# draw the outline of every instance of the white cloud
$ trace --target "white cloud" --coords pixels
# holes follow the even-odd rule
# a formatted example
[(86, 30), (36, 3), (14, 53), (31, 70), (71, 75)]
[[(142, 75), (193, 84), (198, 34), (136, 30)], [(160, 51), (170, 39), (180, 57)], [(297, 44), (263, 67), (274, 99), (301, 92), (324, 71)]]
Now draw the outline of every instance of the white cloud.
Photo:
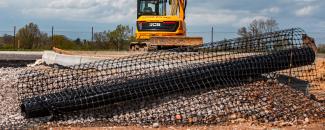
[(188, 23), (191, 25), (209, 25), (226, 24), (231, 23), (235, 21), (236, 21), (237, 17), (236, 15), (219, 14), (192, 14), (190, 18)]
[(244, 16), (250, 14), (250, 11), (236, 10), (218, 9), (212, 10), (208, 8), (192, 8), (187, 15), (188, 16), (188, 20), (189, 25), (222, 25), (231, 24), (237, 22), (240, 17), (244, 15)]
[(261, 13), (267, 14), (270, 13), (274, 13), (275, 14), (280, 12), (282, 10), (278, 7), (270, 7), (272, 8), (268, 8), (261, 11)]
[(273, 7), (259, 11), (255, 12), (253, 12), (245, 10), (231, 10), (223, 9), (215, 10), (211, 11), (211, 9), (203, 8), (193, 8), (188, 15), (188, 20), (189, 25), (222, 25), (231, 26), (236, 28), (249, 25), (253, 20), (265, 20), (271, 18), (267, 16), (270, 13), (278, 13), (281, 11), (280, 8), (276, 7)]
[(226, 24), (234, 22), (237, 20), (237, 16), (233, 14), (214, 13), (202, 13), (204, 14), (197, 13), (193, 13), (195, 14), (190, 14), (188, 15), (189, 17), (187, 21), (188, 21), (189, 25), (208, 25), (215, 24), (213, 25), (222, 24)]
[(124, 0), (117, 0), (119, 1), (113, 0), (43, 0), (41, 4), (37, 4), (31, 7), (25, 8), (21, 11), (25, 15), (32, 15), (36, 17), (43, 18), (47, 18), (60, 19), (72, 21), (85, 21), (89, 22), (108, 23), (128, 23), (131, 19), (135, 19), (136, 13), (136, 1)]
[(0, 0), (0, 7), (6, 7), (7, 5), (7, 0)]
[(307, 16), (312, 15), (314, 11), (319, 7), (315, 6), (312, 6), (308, 5), (310, 6), (304, 6), (303, 8), (296, 10), (295, 14), (297, 15), (295, 16)]
[(68, 8), (77, 9), (86, 9), (97, 5), (97, 2), (95, 0), (91, 1), (87, 0), (53, 0), (55, 1), (51, 1), (48, 6), (49, 8), (58, 9), (70, 9)]
[(324, 28), (325, 28), (325, 21), (322, 21), (318, 23), (319, 27)]
[(297, 2), (305, 2), (307, 3), (310, 2), (308, 3), (312, 2), (319, 1), (317, 0), (294, 0)]
[(252, 21), (257, 20), (266, 20), (269, 18), (265, 16), (255, 16), (253, 17), (245, 17), (239, 20), (239, 22), (234, 24), (234, 26), (239, 27), (241, 27), (249, 25)]

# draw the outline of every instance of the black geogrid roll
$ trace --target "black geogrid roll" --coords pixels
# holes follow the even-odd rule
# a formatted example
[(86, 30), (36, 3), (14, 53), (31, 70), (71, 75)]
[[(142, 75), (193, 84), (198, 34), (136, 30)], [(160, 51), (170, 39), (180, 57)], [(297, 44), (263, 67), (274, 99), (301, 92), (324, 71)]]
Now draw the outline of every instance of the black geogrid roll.
[(310, 47), (302, 47), (277, 51), (267, 54), (251, 56), (230, 61), (223, 62), (199, 63), (180, 68), (173, 68), (167, 72), (161, 73), (160, 75), (154, 74), (149, 74), (141, 78), (127, 80), (126, 82), (116, 83), (118, 84), (107, 83), (99, 84), (95, 86), (85, 86), (78, 88), (65, 89), (59, 92), (37, 96), (30, 98), (24, 99), (21, 106), (22, 110), (28, 118), (47, 116), (61, 112), (69, 112), (77, 110), (87, 109), (116, 103), (145, 97), (162, 96), (179, 92), (186, 91), (187, 89), (194, 90), (208, 88), (216, 88), (224, 86), (238, 85), (249, 82), (250, 80), (260, 76), (263, 74), (273, 72), (299, 67), (312, 64), (315, 60), (315, 53)]

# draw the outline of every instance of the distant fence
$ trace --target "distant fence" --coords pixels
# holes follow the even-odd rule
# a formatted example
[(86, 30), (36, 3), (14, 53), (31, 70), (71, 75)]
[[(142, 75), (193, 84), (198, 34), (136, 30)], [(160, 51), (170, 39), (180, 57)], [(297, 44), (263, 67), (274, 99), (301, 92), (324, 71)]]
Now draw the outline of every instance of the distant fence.
[[(102, 32), (104, 30), (102, 29), (98, 30), (97, 28), (93, 27), (88, 28), (80, 30), (68, 29), (64, 29), (52, 27), (53, 28), (45, 29), (41, 29), (41, 32), (47, 33), (49, 35), (47, 36), (59, 35), (63, 35), (72, 40), (80, 39), (82, 41), (90, 41), (94, 40), (94, 34), (98, 32)], [(205, 42), (211, 42), (220, 41), (226, 39), (230, 39), (238, 37), (236, 30), (228, 31), (222, 31), (217, 28), (210, 28), (210, 29), (195, 31), (197, 30), (188, 30), (187, 35), (190, 36), (198, 36), (203, 37)], [(316, 43), (325, 43), (325, 31), (316, 31), (314, 32), (308, 32), (308, 34), (316, 40)], [(0, 30), (0, 37), (4, 36), (6, 34), (12, 36), (16, 36), (14, 35), (18, 32), (19, 28), (13, 27), (10, 28), (12, 29), (6, 29)], [(136, 28), (131, 26), (132, 31), (131, 35), (134, 35)]]

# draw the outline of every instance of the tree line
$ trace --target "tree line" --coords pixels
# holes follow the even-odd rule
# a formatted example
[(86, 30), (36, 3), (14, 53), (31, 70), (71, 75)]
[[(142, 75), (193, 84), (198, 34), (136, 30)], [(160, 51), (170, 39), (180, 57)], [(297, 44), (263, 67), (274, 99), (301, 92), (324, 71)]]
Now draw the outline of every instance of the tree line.
[[(262, 20), (264, 19), (257, 20), (253, 20), (247, 27), (242, 27), (239, 29), (238, 30), (237, 34), (242, 37), (257, 36), (264, 33), (273, 32), (279, 30), (279, 26), (278, 22), (274, 19), (273, 18), (269, 18), (269, 19)], [(322, 44), (318, 45), (318, 52), (321, 53), (325, 53), (325, 44)], [(284, 45), (285, 44), (289, 44), (289, 41), (285, 42), (281, 42), (277, 43), (274, 44), (273, 48), (277, 49), (277, 47), (280, 47)], [(267, 49), (268, 49), (267, 45), (265, 43), (264, 48)], [(245, 48), (245, 46), (244, 44), (242, 48)], [(259, 42), (261, 43), (262, 46), (263, 44), (263, 42)], [(284, 40), (280, 40), (278, 41), (282, 41)]]
[(325, 44), (322, 44), (318, 46), (318, 52), (321, 53), (325, 53)]
[(132, 34), (131, 30), (129, 26), (119, 25), (115, 28), (117, 29), (94, 33), (94, 40), (92, 41), (87, 40), (83, 40), (79, 38), (75, 39), (71, 39), (63, 35), (56, 35), (50, 36), (46, 33), (41, 31), (36, 23), (30, 23), (19, 29), (15, 38), (13, 35), (5, 34), (0, 38), (0, 49), (5, 50), (49, 50), (53, 48), (51, 47), (56, 47), (61, 49), (70, 50), (128, 50), (130, 41), (131, 42), (135, 40)]
[[(265, 19), (253, 20), (247, 27), (243, 27), (239, 28), (237, 34), (242, 37), (249, 39), (254, 36), (258, 37), (262, 34), (264, 33), (268, 33), (272, 32), (275, 36), (281, 34), (276, 34), (275, 30), (276, 31), (277, 31), (281, 28), (279, 28), (279, 24), (275, 19), (271, 18), (269, 18)], [(239, 42), (238, 47), (241, 50), (247, 52), (254, 52), (276, 50), (281, 50), (293, 44), (289, 39), (284, 39), (280, 37), (276, 37), (278, 38), (278, 40), (274, 39), (272, 43), (266, 41), (268, 40), (264, 39), (256, 39), (255, 42), (256, 42), (254, 46), (247, 40)]]
[(264, 33), (273, 32), (279, 30), (279, 26), (278, 22), (275, 19), (271, 18), (267, 18), (269, 19), (264, 19), (254, 20), (246, 27), (242, 27), (239, 29), (238, 30), (238, 35), (243, 37), (256, 36)]
[[(30, 23), (19, 29), (15, 37), (11, 35), (5, 34), (0, 38), (0, 50), (49, 50), (55, 47), (67, 50), (129, 50), (129, 44), (135, 40), (129, 27), (124, 25), (118, 25), (113, 31), (107, 30), (108, 31), (98, 32), (94, 33), (94, 41), (83, 40), (79, 38), (75, 39), (70, 39), (63, 35), (54, 35), (53, 37), (44, 32), (40, 31), (38, 24)], [(274, 19), (270, 18), (271, 19), (259, 20), (253, 20), (247, 27), (243, 27), (239, 28), (237, 34), (242, 37), (256, 36), (263, 33), (271, 32), (279, 30), (278, 22)], [(287, 43), (277, 43), (273, 46), (266, 45), (261, 41), (260, 45), (262, 45), (265, 50), (279, 46), (279, 47)], [(246, 48), (251, 48), (248, 43), (241, 43), (238, 48), (240, 48), (246, 51), (252, 51)], [(325, 53), (325, 45), (319, 45), (319, 52)], [(226, 45), (220, 48), (224, 48), (222, 49), (233, 48)], [(227, 41), (227, 39), (224, 40)]]

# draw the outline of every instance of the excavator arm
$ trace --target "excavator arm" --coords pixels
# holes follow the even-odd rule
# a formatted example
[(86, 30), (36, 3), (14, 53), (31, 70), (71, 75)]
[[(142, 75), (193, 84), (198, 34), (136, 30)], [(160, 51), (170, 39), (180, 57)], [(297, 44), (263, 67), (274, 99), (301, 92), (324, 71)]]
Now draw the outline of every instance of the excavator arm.
[(171, 6), (171, 13), (169, 13), (173, 16), (177, 16), (177, 15), (179, 11), (179, 17), (184, 20), (185, 20), (187, 3), (187, 0), (170, 0), (169, 3)]

